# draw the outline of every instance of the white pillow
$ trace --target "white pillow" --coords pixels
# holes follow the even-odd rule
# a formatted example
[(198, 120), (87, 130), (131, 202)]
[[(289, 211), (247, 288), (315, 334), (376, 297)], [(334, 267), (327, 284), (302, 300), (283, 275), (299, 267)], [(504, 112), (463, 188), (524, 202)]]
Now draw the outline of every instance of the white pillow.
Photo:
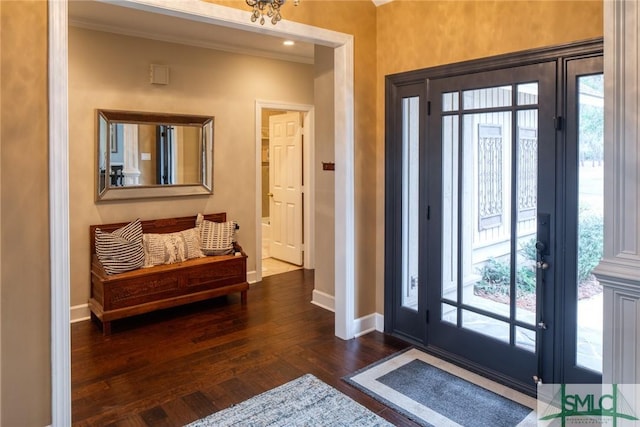
[(203, 215), (199, 213), (196, 219), (196, 226), (199, 230), (202, 252), (206, 255), (222, 255), (234, 253), (234, 246), (236, 227), (235, 221), (228, 221), (220, 223), (209, 221), (204, 219)]
[(144, 257), (144, 263), (145, 267), (156, 265), (167, 264), (184, 261), (192, 258), (205, 257), (200, 248), (200, 243), (199, 230), (196, 228), (186, 230), (173, 233), (160, 233), (162, 234), (146, 233), (143, 235)]
[(142, 228), (139, 218), (123, 227), (112, 232), (113, 233), (104, 232), (98, 228), (95, 229), (95, 243), (96, 255), (101, 262), (107, 274), (115, 274), (140, 268), (144, 265), (144, 251), (142, 241)]

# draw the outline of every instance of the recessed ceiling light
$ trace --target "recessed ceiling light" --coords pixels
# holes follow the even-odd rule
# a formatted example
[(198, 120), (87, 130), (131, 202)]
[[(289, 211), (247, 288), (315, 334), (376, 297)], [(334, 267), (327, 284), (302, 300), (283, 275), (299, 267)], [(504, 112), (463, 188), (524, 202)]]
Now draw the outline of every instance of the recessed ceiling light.
[(295, 45), (295, 42), (292, 40), (285, 40), (283, 43), (283, 45), (287, 46), (291, 46)]

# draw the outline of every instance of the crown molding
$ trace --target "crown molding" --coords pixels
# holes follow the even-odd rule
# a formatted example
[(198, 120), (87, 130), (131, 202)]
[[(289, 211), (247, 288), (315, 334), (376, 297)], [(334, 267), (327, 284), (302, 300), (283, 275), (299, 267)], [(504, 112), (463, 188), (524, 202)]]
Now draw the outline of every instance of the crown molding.
[(211, 41), (195, 40), (190, 37), (182, 37), (138, 30), (126, 29), (117, 26), (105, 25), (79, 19), (69, 18), (69, 25), (80, 28), (91, 30), (116, 34), (133, 37), (144, 38), (163, 42), (179, 44), (233, 53), (286, 61), (308, 64), (314, 64), (314, 58), (304, 57), (293, 55), (288, 55), (275, 52), (236, 46)]

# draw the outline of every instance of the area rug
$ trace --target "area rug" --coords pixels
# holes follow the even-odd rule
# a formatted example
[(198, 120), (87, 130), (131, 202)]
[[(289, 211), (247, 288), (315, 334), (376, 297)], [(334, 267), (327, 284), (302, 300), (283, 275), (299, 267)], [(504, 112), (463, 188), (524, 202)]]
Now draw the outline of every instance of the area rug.
[(263, 393), (241, 403), (230, 407), (187, 425), (191, 427), (253, 426), (257, 427), (278, 426), (393, 426), (387, 421), (370, 411), (347, 396), (316, 378), (309, 373), (299, 378), (276, 388)]
[[(469, 426), (512, 427), (537, 426), (536, 413), (530, 408), (535, 407), (535, 399), (519, 393), (477, 375), (465, 371), (415, 348), (413, 348), (385, 359), (344, 378), (350, 384), (423, 426)], [(510, 398), (504, 397), (475, 383), (496, 389)]]

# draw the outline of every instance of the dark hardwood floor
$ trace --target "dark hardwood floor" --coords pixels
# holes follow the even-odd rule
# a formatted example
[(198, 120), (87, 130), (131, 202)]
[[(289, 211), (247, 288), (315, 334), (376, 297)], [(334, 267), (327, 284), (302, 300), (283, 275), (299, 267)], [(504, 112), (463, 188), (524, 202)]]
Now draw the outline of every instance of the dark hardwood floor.
[(72, 413), (74, 426), (181, 426), (292, 380), (306, 373), (311, 373), (396, 425), (411, 426), (415, 424), (342, 381), (342, 377), (409, 346), (400, 340), (374, 332), (352, 340), (344, 341), (334, 337), (334, 314), (310, 303), (313, 286), (313, 272), (300, 270), (269, 277), (251, 287), (247, 306), (240, 306), (240, 295), (232, 295), (209, 301), (114, 322), (112, 335), (105, 337), (94, 323), (88, 321), (72, 324)]

